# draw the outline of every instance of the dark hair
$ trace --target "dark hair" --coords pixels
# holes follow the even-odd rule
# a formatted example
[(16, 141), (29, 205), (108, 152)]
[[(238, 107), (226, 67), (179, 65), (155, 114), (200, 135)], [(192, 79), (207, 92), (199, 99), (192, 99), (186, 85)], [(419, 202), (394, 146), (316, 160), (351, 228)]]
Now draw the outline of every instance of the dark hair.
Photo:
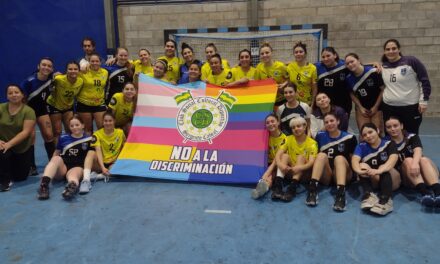
[(133, 85), (135, 88), (136, 90), (136, 87), (133, 82), (126, 82), (123, 87), (123, 89), (129, 84)]
[(173, 43), (175, 48), (177, 47), (177, 45), (176, 41), (175, 41), (171, 39), (168, 39), (164, 41), (164, 47), (168, 42), (172, 42)]
[[(317, 92), (317, 93), (314, 98), (314, 102), (312, 107), (312, 111), (315, 111), (317, 109), (321, 109), (317, 106), (316, 102), (317, 96), (321, 94), (323, 94), (327, 96), (329, 98), (330, 102), (330, 112), (335, 112), (335, 107), (332, 103), (331, 99), (327, 93), (322, 91), (321, 92)], [(320, 111), (322, 114), (321, 110)]]
[(325, 117), (329, 115), (334, 116), (339, 122), (340, 120), (340, 119), (336, 114), (334, 111), (330, 111), (328, 112), (323, 115), (323, 119), (325, 119)]
[(100, 55), (96, 52), (94, 52), (90, 54), (89, 59), (93, 56), (97, 56), (101, 61), (101, 59)]
[(272, 112), (268, 114), (265, 118), (266, 121), (269, 117), (273, 117), (278, 121), (280, 121), (280, 119), (278, 115), (274, 112)]
[(301, 47), (303, 49), (305, 54), (307, 54), (307, 51), (306, 44), (301, 42), (300, 40), (298, 43), (297, 41), (293, 47), (293, 52), (297, 47)]
[(76, 119), (82, 124), (84, 124), (84, 123), (82, 119), (78, 114), (74, 114), (69, 120), (69, 124), (71, 120)]
[(194, 59), (194, 61), (190, 63), (190, 68), (191, 66), (192, 65), (198, 65), (196, 66), (200, 69), (198, 70), (201, 70), (201, 62), (200, 61), (196, 59), (195, 61)]
[(260, 47), (259, 50), (260, 52), (262, 48), (267, 47), (271, 50), (269, 51), (273, 51), (272, 47), (271, 46), (268, 42), (264, 42)]
[(241, 53), (246, 52), (248, 53), (251, 58), (251, 53), (248, 49), (244, 49), (240, 51), (239, 52), (239, 56), (238, 56), (240, 60)]
[(205, 51), (206, 49), (206, 48), (211, 47), (213, 48), (216, 53), (218, 52), (217, 48), (214, 43), (208, 43), (205, 47)]
[(351, 52), (352, 53), (347, 53), (349, 54), (345, 55), (345, 59), (350, 56), (356, 58), (354, 59), (360, 60), (359, 56), (355, 53)]
[(92, 46), (92, 47), (96, 47), (96, 44), (94, 40), (90, 37), (84, 37), (81, 43), (81, 47), (82, 45), (83, 47), (84, 41), (90, 41)]
[(78, 68), (79, 70), (80, 68), (80, 66), (78, 62), (76, 61), (72, 61), (74, 60), (70, 61), (66, 64), (66, 72), (67, 70), (69, 65), (71, 64), (75, 64)]
[(335, 47), (326, 47), (321, 50), (321, 54), (325, 51), (329, 52), (335, 55), (336, 57), (335, 61), (338, 62), (340, 59), (338, 54), (334, 48)]
[[(128, 61), (130, 60), (127, 60), (124, 66), (125, 67), (127, 68), (127, 75), (131, 77), (132, 77), (134, 73), (134, 68), (133, 70), (134, 66)], [(119, 47), (116, 49), (115, 56), (117, 61), (117, 57), (116, 57), (120, 50), (125, 50), (128, 54), (128, 49), (124, 47)]]
[(193, 48), (189, 45), (187, 43), (183, 42), (181, 46), (181, 50), (182, 50), (181, 52), (183, 56), (183, 52), (185, 48), (186, 50), (186, 48), (192, 50), (190, 51), (194, 53), (194, 52)]
[[(402, 121), (396, 116), (389, 116), (385, 121), (384, 119), (384, 124), (390, 120), (393, 119), (393, 120), (397, 120), (399, 123), (399, 124), (403, 125)], [(403, 127), (402, 132), (405, 144), (408, 143), (408, 136), (409, 134)], [(386, 131), (386, 127), (385, 125), (385, 129)]]
[(41, 61), (46, 60), (50, 61), (53, 65), (54, 63), (52, 59), (53, 58), (48, 57), (42, 57), (39, 62), (40, 65)]
[(164, 73), (166, 73), (168, 69), (168, 62), (164, 59), (157, 59), (154, 64), (158, 63), (158, 62), (163, 64), (164, 66)]
[(296, 84), (291, 82), (292, 81), (288, 81), (286, 85), (283, 89), (283, 93), (284, 91), (284, 89), (290, 87), (288, 88), (293, 88), (296, 94), (297, 90), (297, 88)]
[(25, 92), (24, 91), (21, 86), (15, 83), (11, 83), (6, 86), (7, 88), (5, 90), (5, 94), (7, 98), (7, 95), (9, 87), (14, 87), (18, 88), (22, 95), (23, 95), (23, 99), (22, 102), (25, 103), (26, 103), (26, 97), (27, 97)]
[(209, 60), (212, 60), (214, 58), (218, 58), (220, 61), (220, 65), (222, 63), (222, 59), (220, 55), (221, 54), (215, 53), (217, 54), (212, 55)]
[[(401, 46), (398, 40), (394, 39), (389, 39), (384, 43), (383, 47), (384, 51), (388, 43), (392, 42), (396, 44), (397, 48), (400, 50)], [(382, 55), (381, 60), (383, 62), (388, 62), (388, 60), (385, 55)], [(399, 55), (402, 56), (403, 56), (401, 52), (399, 51)]]
[(105, 117), (105, 116), (109, 116), (112, 117), (113, 120), (117, 119), (115, 117), (115, 116), (111, 110), (107, 110), (103, 115), (103, 121)]
[(360, 130), (361, 131), (359, 131), (362, 136), (362, 131), (366, 128), (370, 128), (376, 130), (374, 131), (378, 131), (378, 129), (376, 125), (373, 123), (369, 122), (364, 124), (363, 125)]

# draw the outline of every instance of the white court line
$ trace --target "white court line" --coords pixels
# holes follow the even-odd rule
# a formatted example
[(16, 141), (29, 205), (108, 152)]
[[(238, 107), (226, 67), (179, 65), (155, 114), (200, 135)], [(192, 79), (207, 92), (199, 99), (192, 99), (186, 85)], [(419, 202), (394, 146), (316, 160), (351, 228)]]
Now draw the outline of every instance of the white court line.
[(205, 209), (204, 211), (205, 213), (220, 214), (231, 214), (231, 211), (229, 210), (211, 210)]

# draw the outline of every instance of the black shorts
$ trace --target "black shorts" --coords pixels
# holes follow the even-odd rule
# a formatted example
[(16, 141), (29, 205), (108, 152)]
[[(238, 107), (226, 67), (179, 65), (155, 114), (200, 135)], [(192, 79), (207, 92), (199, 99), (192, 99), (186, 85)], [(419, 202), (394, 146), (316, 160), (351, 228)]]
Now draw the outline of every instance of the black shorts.
[(45, 115), (49, 115), (49, 108), (48, 104), (45, 101), (41, 100), (37, 100), (35, 99), (28, 102), (28, 106), (32, 108), (34, 110), (36, 117), (39, 117)]
[(73, 107), (66, 110), (60, 110), (57, 108), (53, 106), (48, 104), (49, 113), (50, 115), (57, 114), (64, 114), (64, 113), (73, 111)]
[(107, 110), (107, 106), (106, 105), (92, 106), (86, 105), (79, 102), (77, 102), (76, 108), (76, 112), (81, 113), (91, 113), (104, 112)]

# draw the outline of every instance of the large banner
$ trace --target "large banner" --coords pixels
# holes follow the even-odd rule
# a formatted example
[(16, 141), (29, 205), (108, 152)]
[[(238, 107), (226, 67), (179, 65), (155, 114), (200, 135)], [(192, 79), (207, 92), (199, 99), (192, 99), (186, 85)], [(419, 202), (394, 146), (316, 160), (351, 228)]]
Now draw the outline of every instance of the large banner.
[(111, 170), (111, 174), (173, 180), (219, 183), (238, 183), (243, 184), (256, 183), (264, 172), (267, 162), (268, 133), (265, 129), (265, 117), (272, 111), (277, 89), (275, 82), (271, 80), (259, 81), (251, 81), (245, 86), (233, 88), (225, 88), (199, 82), (181, 86), (175, 86), (141, 74), (139, 81), (138, 102), (131, 130), (126, 143), (117, 161)]

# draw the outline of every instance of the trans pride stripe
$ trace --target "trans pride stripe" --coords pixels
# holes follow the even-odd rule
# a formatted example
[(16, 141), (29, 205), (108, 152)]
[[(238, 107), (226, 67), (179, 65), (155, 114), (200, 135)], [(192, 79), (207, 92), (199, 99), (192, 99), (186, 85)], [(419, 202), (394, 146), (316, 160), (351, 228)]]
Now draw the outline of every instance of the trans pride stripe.
[(264, 119), (273, 109), (277, 88), (275, 82), (271, 80), (257, 81), (250, 81), (247, 85), (233, 88), (225, 88), (199, 82), (178, 86), (172, 85), (141, 74), (139, 80), (138, 102), (130, 133), (122, 151), (111, 170), (111, 174), (120, 175), (198, 182), (245, 184), (256, 183), (266, 169), (267, 161), (268, 134), (265, 128)]

